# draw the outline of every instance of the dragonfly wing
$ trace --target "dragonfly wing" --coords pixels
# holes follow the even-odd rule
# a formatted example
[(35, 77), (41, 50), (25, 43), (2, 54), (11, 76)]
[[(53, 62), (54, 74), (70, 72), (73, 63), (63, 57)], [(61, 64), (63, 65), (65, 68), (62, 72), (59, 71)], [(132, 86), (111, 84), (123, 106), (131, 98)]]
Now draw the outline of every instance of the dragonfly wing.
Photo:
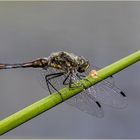
[[(111, 106), (117, 108), (122, 108), (126, 107), (127, 103), (127, 99), (123, 91), (122, 91), (117, 87), (113, 85), (106, 80), (103, 81), (88, 89), (92, 91), (90, 92), (94, 94), (91, 94), (98, 100), (103, 103)], [(92, 92), (93, 91), (95, 92)]]
[[(102, 108), (100, 104), (93, 95), (92, 97), (89, 89), (86, 89), (88, 90), (85, 90), (81, 93), (77, 94), (79, 95), (76, 95), (73, 97), (67, 100), (66, 103), (84, 112), (93, 116), (99, 117), (100, 118), (104, 116), (104, 113)], [(73, 76), (74, 80), (76, 81), (78, 80), (76, 76)]]
[(99, 117), (100, 118), (104, 116), (103, 110), (101, 106), (98, 105), (98, 103), (92, 95), (91, 97), (88, 93), (88, 91), (81, 93), (77, 95), (76, 95), (73, 97), (67, 100), (66, 103), (84, 112), (93, 116)]
[[(123, 91), (120, 90), (115, 84), (113, 76), (110, 77), (98, 83), (90, 88), (89, 89), (92, 96), (96, 98), (96, 99), (102, 103), (109, 105), (116, 108), (123, 108), (127, 106), (127, 99)], [(91, 70), (96, 69), (94, 70), (98, 70), (101, 69), (93, 65), (91, 65), (89, 69), (85, 72), (85, 75), (88, 75)]]

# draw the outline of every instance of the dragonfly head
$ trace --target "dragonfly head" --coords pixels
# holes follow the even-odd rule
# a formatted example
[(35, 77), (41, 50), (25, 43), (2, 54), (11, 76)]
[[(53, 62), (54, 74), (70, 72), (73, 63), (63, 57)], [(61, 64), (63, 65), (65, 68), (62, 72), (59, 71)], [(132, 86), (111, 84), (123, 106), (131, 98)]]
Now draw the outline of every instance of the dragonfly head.
[(84, 58), (85, 57), (80, 56), (79, 58), (78, 56), (78, 67), (77, 71), (81, 73), (85, 72), (88, 68), (89, 66), (89, 61)]

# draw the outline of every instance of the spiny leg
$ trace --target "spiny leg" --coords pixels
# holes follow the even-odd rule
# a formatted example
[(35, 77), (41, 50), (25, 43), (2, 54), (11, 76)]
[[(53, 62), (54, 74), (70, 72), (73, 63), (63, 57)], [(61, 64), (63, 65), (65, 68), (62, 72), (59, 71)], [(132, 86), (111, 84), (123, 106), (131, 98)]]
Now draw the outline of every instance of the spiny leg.
[[(53, 73), (53, 74), (50, 74), (45, 76), (46, 84), (47, 84), (48, 89), (51, 95), (52, 93), (50, 89), (50, 86), (52, 86), (52, 88), (56, 91), (61, 95), (62, 100), (63, 100), (61, 93), (53, 86), (53, 84), (49, 81), (53, 79), (61, 76), (65, 74), (62, 72), (62, 73)], [(49, 76), (50, 78), (48, 78)], [(51, 85), (49, 86), (49, 85)]]
[[(64, 73), (54, 73), (52, 74), (46, 75), (45, 77), (46, 83), (50, 84), (56, 91), (58, 91), (51, 83), (49, 80), (62, 76)], [(50, 94), (53, 94), (51, 92), (50, 90)], [(50, 78), (48, 78), (49, 76)], [(53, 77), (51, 77), (51, 76), (52, 76)]]
[[(69, 85), (69, 87), (70, 89), (73, 82), (72, 81), (72, 73), (71, 72), (69, 73), (68, 74), (64, 80), (63, 83), (63, 85)], [(70, 80), (67, 84), (66, 81), (67, 81), (70, 76)]]
[(68, 74), (64, 80), (63, 83), (63, 85), (68, 85), (70, 84), (65, 82), (68, 80), (68, 79), (71, 73), (68, 73)]
[(69, 88), (72, 88), (73, 81), (72, 80), (72, 74), (71, 72), (70, 77)]
[[(69, 81), (70, 82), (66, 84), (69, 85), (69, 88), (73, 87), (72, 86), (72, 82), (73, 84), (72, 79), (72, 73), (70, 72), (66, 78), (68, 79), (68, 77), (70, 77)], [(67, 80), (64, 80), (64, 84), (65, 82)]]
[[(48, 89), (51, 95), (51, 91), (49, 85), (50, 84), (49, 81), (50, 80), (54, 78), (58, 77), (64, 74), (65, 73), (60, 72), (62, 73), (55, 73), (46, 75), (45, 78)], [(48, 78), (49, 77), (51, 78)]]
[[(73, 89), (71, 88), (77, 88), (81, 86), (78, 86), (73, 82), (72, 77), (73, 76), (71, 72), (69, 73), (68, 74), (64, 80), (63, 83), (63, 85), (69, 85), (69, 88)], [(67, 81), (70, 76), (70, 80), (69, 78), (70, 81), (66, 83), (66, 81)], [(72, 87), (72, 85), (73, 84), (76, 86)]]

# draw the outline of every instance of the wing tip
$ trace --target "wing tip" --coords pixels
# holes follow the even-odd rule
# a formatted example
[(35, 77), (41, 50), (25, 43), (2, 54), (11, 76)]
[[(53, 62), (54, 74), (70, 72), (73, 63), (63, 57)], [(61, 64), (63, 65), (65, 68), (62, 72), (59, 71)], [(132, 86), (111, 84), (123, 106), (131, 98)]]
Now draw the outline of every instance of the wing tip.
[(96, 103), (97, 104), (100, 109), (101, 107), (101, 105), (97, 100)]
[(126, 97), (125, 93), (122, 91), (120, 91), (120, 94), (124, 97)]

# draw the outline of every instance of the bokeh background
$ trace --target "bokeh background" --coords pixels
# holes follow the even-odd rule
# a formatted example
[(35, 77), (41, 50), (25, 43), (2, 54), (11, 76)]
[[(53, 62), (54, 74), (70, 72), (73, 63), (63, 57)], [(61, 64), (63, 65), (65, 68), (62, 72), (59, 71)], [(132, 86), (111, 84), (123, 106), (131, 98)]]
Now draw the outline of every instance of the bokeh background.
[[(50, 53), (63, 50), (64, 51), (72, 52), (78, 55), (82, 55), (88, 59), (93, 61), (96, 66), (103, 67), (112, 63), (140, 49), (140, 2), (0, 2), (0, 62), (5, 63), (17, 63), (29, 61), (36, 58), (44, 56), (46, 57), (50, 55)], [(116, 83), (120, 88), (124, 90), (128, 98), (128, 104), (127, 108), (120, 110), (103, 105), (105, 117), (101, 119), (91, 116), (63, 103), (48, 111), (29, 121), (17, 128), (0, 137), (1, 138), (140, 138), (140, 73), (140, 64), (137, 63), (115, 75)], [(49, 94), (48, 91), (44, 90), (37, 79), (40, 74), (39, 71), (25, 70), (15, 69), (17, 70), (0, 70), (0, 120), (27, 106), (43, 98)]]

